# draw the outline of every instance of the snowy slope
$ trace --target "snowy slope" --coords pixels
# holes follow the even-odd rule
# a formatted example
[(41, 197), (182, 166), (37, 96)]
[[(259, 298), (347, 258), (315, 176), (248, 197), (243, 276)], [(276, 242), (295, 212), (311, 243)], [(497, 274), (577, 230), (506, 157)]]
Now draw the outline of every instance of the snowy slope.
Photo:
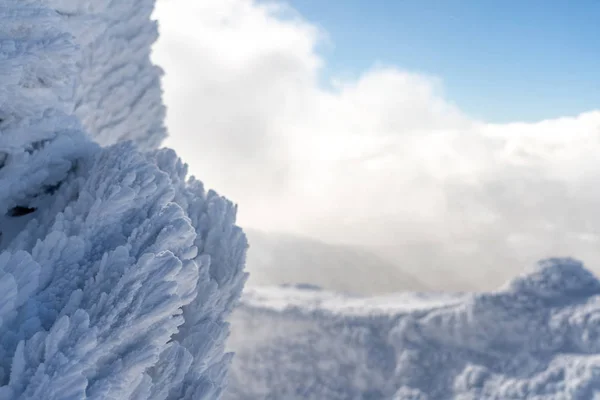
[(234, 331), (229, 344), (237, 353), (231, 372), (229, 389), (225, 397), (230, 400), (253, 399), (572, 399), (600, 398), (600, 282), (578, 262), (570, 259), (552, 259), (541, 262), (533, 269), (513, 280), (499, 290), (483, 294), (462, 295), (408, 294), (365, 299), (337, 295), (306, 287), (292, 287), (248, 290), (232, 321)]
[(376, 254), (359, 246), (335, 245), (304, 237), (289, 234), (260, 232), (255, 230), (248, 230), (247, 234), (251, 249), (248, 254), (249, 285), (258, 286), (266, 286), (300, 282), (314, 284), (329, 290), (354, 293), (368, 294), (399, 291), (425, 291), (428, 287), (412, 275), (403, 270), (401, 266), (385, 261)]

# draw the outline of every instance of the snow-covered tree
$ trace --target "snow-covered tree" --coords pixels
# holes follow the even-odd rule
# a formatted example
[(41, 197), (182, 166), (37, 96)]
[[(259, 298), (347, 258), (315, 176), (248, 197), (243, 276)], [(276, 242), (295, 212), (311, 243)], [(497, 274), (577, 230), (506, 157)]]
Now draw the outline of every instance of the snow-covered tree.
[[(244, 233), (235, 224), (236, 206), (187, 176), (187, 168), (171, 149), (142, 152), (131, 141), (103, 147), (89, 139), (91, 135), (104, 144), (132, 138), (143, 150), (156, 147), (164, 135), (157, 70), (146, 60), (155, 27), (149, 20), (151, 1), (106, 1), (96, 7), (86, 2), (58, 1), (5, 0), (0, 6), (0, 282), (0, 399), (217, 399), (225, 386), (225, 373), (231, 357), (223, 352), (228, 329), (225, 319), (241, 291), (245, 278), (243, 270), (247, 245)], [(110, 59), (109, 53), (117, 56), (110, 65), (94, 66)], [(130, 68), (130, 60), (139, 60), (135, 74)], [(129, 36), (132, 31), (140, 33), (139, 40)], [(129, 97), (121, 96), (124, 87)]]

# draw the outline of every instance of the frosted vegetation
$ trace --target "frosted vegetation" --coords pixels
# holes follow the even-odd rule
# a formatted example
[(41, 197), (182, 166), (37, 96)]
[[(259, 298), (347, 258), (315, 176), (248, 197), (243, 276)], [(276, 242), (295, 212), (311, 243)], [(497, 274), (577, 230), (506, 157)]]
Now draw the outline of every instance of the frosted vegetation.
[(212, 191), (206, 192), (201, 182), (187, 176), (186, 166), (168, 149), (155, 150), (165, 135), (158, 69), (149, 63), (150, 45), (157, 36), (156, 26), (149, 18), (154, 2), (145, 0), (115, 1), (5, 0), (0, 7), (0, 251), (0, 399), (214, 399), (220, 397), (231, 355), (223, 353), (228, 328), (225, 321), (246, 280), (243, 268), (247, 244), (244, 234), (235, 224), (236, 207)]
[(236, 352), (226, 400), (270, 399), (316, 399), (422, 400), (445, 399), (596, 399), (600, 390), (600, 313), (600, 282), (578, 262), (571, 259), (551, 259), (540, 263), (496, 292), (472, 295), (424, 294), (412, 293), (368, 299), (332, 294), (309, 286), (250, 289), (245, 294), (241, 306), (234, 313), (232, 336), (229, 343)]
[[(244, 233), (235, 224), (236, 206), (187, 175), (187, 168), (172, 150), (158, 148), (166, 134), (158, 68), (149, 63), (150, 46), (157, 37), (157, 25), (149, 19), (154, 5), (152, 0), (3, 0), (0, 11), (0, 400), (27, 399), (221, 399), (274, 399), (592, 399), (600, 389), (600, 281), (573, 259), (549, 259), (495, 292), (480, 294), (410, 294), (371, 298), (332, 294), (310, 285), (249, 289), (232, 318), (233, 334), (230, 347), (237, 352), (226, 392), (227, 374), (233, 356), (225, 350), (229, 319), (247, 277), (243, 270), (248, 245)], [(340, 276), (364, 265), (387, 265), (370, 259), (369, 252), (353, 252), (335, 266)], [(256, 259), (269, 267), (272, 253), (296, 246), (292, 238), (281, 248), (256, 235), (267, 251)], [(333, 259), (332, 250), (314, 245), (304, 252), (308, 257)], [(288, 275), (303, 268), (305, 263), (289, 259)], [(386, 276), (397, 276), (389, 267)]]

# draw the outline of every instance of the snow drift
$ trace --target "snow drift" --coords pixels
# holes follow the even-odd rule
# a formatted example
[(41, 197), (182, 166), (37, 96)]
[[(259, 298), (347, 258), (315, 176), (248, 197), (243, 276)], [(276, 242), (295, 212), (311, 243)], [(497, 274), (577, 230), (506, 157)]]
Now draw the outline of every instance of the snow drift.
[[(6, 0), (0, 7), (0, 252), (0, 399), (212, 399), (220, 397), (231, 356), (223, 352), (228, 329), (225, 319), (241, 291), (246, 275), (242, 272), (247, 246), (245, 236), (235, 224), (236, 206), (187, 176), (187, 168), (170, 149), (153, 150), (164, 134), (158, 72), (148, 61), (149, 47), (155, 37), (155, 26), (148, 18), (154, 2), (143, 0), (94, 2), (44, 1)], [(94, 136), (103, 144), (133, 138), (139, 147), (128, 141), (103, 148), (89, 139)]]
[(570, 259), (550, 259), (541, 262), (531, 271), (515, 279), (499, 290), (487, 294), (427, 295), (417, 293), (366, 299), (332, 294), (313, 287), (286, 287), (248, 290), (232, 321), (234, 328), (230, 344), (236, 352), (226, 399), (577, 399), (592, 399), (600, 393), (600, 282), (577, 261)]

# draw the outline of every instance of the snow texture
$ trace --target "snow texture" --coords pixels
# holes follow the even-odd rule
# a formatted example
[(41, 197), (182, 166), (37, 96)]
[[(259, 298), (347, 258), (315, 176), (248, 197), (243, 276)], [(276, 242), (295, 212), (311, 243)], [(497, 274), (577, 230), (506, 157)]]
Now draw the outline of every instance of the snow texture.
[[(147, 19), (153, 5), (149, 1), (94, 2), (49, 1), (5, 0), (0, 5), (0, 288), (0, 399), (215, 399), (221, 396), (231, 355), (223, 351), (229, 327), (225, 320), (236, 302), (246, 278), (243, 269), (247, 244), (244, 233), (235, 224), (236, 206), (187, 175), (187, 168), (171, 149), (152, 150), (164, 135), (157, 70), (145, 60), (157, 28)], [(103, 144), (131, 138), (137, 142), (121, 142), (105, 147), (91, 141), (84, 127)], [(88, 25), (94, 34), (82, 32), (88, 16), (101, 22)]]
[(161, 69), (150, 61), (151, 46), (159, 36), (156, 22), (149, 19), (154, 8), (155, 0), (43, 0), (61, 14), (80, 47), (80, 56), (78, 62), (78, 82), (75, 98), (75, 113), (89, 134), (101, 145), (108, 145), (125, 140), (133, 140), (141, 150), (155, 149), (167, 135), (164, 124), (165, 112), (160, 84)]
[(226, 399), (413, 399), (600, 399), (600, 282), (578, 262), (572, 259), (550, 259), (541, 262), (532, 270), (518, 277), (496, 292), (481, 294), (440, 295), (408, 294), (367, 299), (332, 294), (310, 287), (285, 287), (248, 290), (232, 321), (233, 333), (229, 343), (236, 352)]

